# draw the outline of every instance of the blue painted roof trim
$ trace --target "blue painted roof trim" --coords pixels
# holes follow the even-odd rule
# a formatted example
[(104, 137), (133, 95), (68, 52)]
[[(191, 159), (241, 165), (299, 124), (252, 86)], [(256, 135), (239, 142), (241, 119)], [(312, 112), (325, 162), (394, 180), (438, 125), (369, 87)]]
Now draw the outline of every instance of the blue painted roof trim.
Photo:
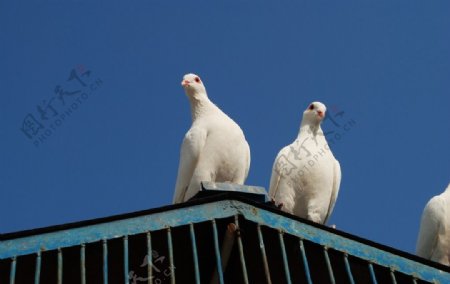
[(207, 221), (213, 219), (225, 218), (239, 214), (249, 220), (302, 238), (349, 254), (383, 266), (392, 268), (405, 274), (414, 276), (423, 280), (438, 283), (450, 283), (450, 273), (401, 256), (345, 237), (335, 233), (329, 229), (325, 229), (295, 220), (283, 214), (279, 214), (242, 201), (234, 200), (220, 200), (215, 202), (199, 204), (187, 207), (179, 207), (148, 215), (138, 216), (80, 227), (65, 229), (57, 231), (0, 241), (0, 259), (29, 254), (66, 247), (76, 246), (85, 243), (91, 243), (106, 239), (112, 239), (166, 228)]
[(256, 186), (241, 185), (237, 184), (230, 183), (210, 182), (202, 182), (201, 184), (202, 186), (201, 191), (204, 190), (216, 191), (221, 192), (233, 192), (247, 194), (252, 194), (261, 195), (265, 197), (267, 196), (267, 192), (264, 187)]

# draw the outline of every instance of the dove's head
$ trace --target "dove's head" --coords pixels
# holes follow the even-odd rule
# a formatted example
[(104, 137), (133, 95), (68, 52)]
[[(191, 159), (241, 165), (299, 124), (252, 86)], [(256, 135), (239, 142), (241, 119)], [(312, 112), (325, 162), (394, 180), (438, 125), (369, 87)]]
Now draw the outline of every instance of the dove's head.
[(326, 111), (326, 107), (323, 103), (319, 102), (312, 102), (303, 113), (303, 122), (306, 123), (313, 124), (317, 125), (320, 124), (325, 117)]
[(185, 75), (184, 76), (182, 81), (181, 84), (185, 90), (185, 91), (189, 98), (192, 98), (199, 99), (204, 96), (206, 96), (206, 91), (205, 86), (204, 86), (202, 81), (198, 75), (190, 73)]

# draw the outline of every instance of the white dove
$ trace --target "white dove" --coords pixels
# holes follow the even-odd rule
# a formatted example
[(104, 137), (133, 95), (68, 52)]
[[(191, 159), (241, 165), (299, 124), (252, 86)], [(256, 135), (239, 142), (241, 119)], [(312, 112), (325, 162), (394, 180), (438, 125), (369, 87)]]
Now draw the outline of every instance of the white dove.
[(416, 248), (416, 254), (422, 257), (445, 265), (450, 266), (450, 183), (442, 194), (433, 197), (426, 205), (422, 215), (419, 233)]
[(281, 149), (274, 162), (270, 184), (269, 195), (282, 210), (300, 217), (308, 219), (318, 223), (325, 224), (332, 213), (338, 195), (341, 179), (341, 172), (340, 165), (333, 155), (328, 145), (320, 125), (325, 116), (326, 110), (325, 105), (319, 102), (312, 102), (304, 112), (297, 139), (291, 144)]
[(223, 182), (227, 182), (243, 184), (247, 177), (250, 165), (250, 148), (240, 127), (214, 104), (209, 100), (204, 86), (200, 77), (194, 74), (186, 74), (181, 83), (190, 102), (192, 118), (192, 126), (185, 136), (181, 148), (180, 159), (176, 184), (173, 199), (173, 203), (178, 203), (186, 201), (193, 197), (200, 189), (202, 181)]

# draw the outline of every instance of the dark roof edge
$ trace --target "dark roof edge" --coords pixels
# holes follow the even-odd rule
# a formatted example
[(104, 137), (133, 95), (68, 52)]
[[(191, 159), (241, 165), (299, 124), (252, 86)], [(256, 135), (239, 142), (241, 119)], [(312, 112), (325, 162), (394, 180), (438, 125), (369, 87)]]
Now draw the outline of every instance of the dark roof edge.
[(0, 235), (0, 241), (10, 240), (25, 237), (41, 234), (87, 226), (96, 224), (109, 222), (147, 215), (175, 209), (188, 207), (225, 200), (234, 200), (243, 202), (248, 204), (286, 217), (312, 226), (329, 232), (370, 246), (385, 251), (401, 256), (406, 258), (450, 273), (450, 267), (422, 258), (410, 253), (385, 245), (354, 235), (313, 222), (284, 212), (270, 205), (263, 203), (259, 203), (244, 197), (231, 193), (222, 193), (212, 196), (193, 200), (183, 203), (168, 205), (156, 208), (144, 210), (128, 213), (75, 222), (52, 226), (1, 234)]

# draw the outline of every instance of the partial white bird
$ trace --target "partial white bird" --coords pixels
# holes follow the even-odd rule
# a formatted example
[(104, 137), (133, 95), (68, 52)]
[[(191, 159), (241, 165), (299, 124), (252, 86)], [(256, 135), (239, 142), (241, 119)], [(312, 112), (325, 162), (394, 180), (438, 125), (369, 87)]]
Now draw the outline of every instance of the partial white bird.
[(426, 205), (422, 215), (419, 233), (416, 248), (416, 254), (422, 257), (445, 265), (450, 266), (450, 183), (442, 194), (433, 197)]
[(338, 195), (341, 179), (341, 170), (340, 165), (333, 155), (330, 149), (320, 125), (324, 118), (326, 113), (326, 109), (325, 105), (319, 102), (312, 102), (304, 112), (297, 139), (291, 144), (281, 149), (274, 162), (270, 184), (269, 195), (282, 210), (300, 217), (308, 219), (318, 223), (325, 224), (332, 213)]
[(173, 203), (178, 203), (186, 201), (193, 197), (200, 190), (202, 181), (223, 182), (227, 182), (243, 184), (247, 178), (250, 165), (250, 148), (240, 127), (214, 104), (209, 99), (204, 85), (200, 77), (194, 74), (186, 74), (181, 83), (190, 102), (192, 118), (192, 126), (185, 136), (181, 148), (180, 159), (176, 184), (173, 199)]

